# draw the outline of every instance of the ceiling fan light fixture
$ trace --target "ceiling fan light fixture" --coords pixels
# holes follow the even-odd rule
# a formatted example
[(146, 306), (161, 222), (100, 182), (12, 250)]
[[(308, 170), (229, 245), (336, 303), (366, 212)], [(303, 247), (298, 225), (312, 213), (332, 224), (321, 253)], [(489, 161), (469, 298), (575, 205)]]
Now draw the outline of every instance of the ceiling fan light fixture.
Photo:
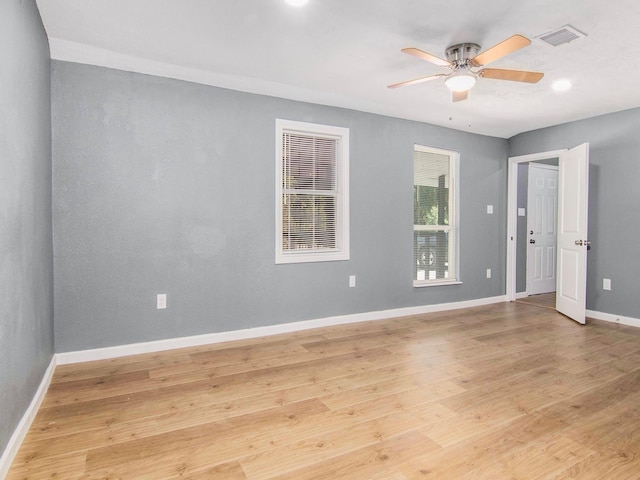
[(459, 71), (455, 72), (445, 80), (445, 85), (451, 90), (455, 92), (462, 92), (466, 91), (470, 89), (475, 85), (476, 81), (476, 77), (470, 71), (464, 70)]
[(544, 73), (519, 70), (488, 68), (484, 68), (484, 66), (529, 45), (531, 41), (522, 35), (516, 34), (480, 53), (480, 45), (473, 43), (464, 43), (452, 45), (445, 50), (446, 60), (414, 47), (403, 48), (402, 52), (406, 53), (438, 66), (449, 68), (449, 73), (436, 74), (390, 85), (387, 88), (395, 88), (412, 85), (444, 77), (445, 83), (452, 93), (451, 98), (454, 103), (468, 98), (468, 91), (473, 88), (478, 77), (490, 79), (527, 83), (537, 83), (544, 77)]

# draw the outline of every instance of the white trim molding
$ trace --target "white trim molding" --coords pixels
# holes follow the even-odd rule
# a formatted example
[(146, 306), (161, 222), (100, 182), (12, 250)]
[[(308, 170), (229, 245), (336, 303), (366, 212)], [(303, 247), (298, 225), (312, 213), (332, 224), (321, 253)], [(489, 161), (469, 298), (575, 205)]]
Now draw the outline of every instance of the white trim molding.
[(616, 323), (629, 326), (638, 327), (640, 328), (640, 319), (631, 317), (629, 317), (591, 310), (586, 310), (586, 316), (593, 319)]
[(52, 379), (57, 362), (56, 355), (53, 355), (49, 365), (32, 400), (10, 439), (0, 459), (0, 480), (5, 478), (32, 423), (45, 396)]
[(114, 358), (125, 356), (169, 350), (231, 341), (248, 339), (330, 326), (387, 319), (391, 318), (487, 305), (506, 301), (506, 296), (500, 296), (464, 301), (394, 309), (345, 315), (281, 324), (224, 332), (207, 334), (109, 347), (87, 350), (60, 353), (56, 354), (57, 364), (61, 365)]
[(350, 96), (295, 86), (279, 82), (203, 70), (121, 53), (111, 50), (49, 36), (48, 38), (52, 61), (56, 60), (102, 67), (118, 70), (173, 79), (249, 93), (337, 107), (365, 111), (381, 115), (394, 115), (389, 109), (357, 100)]

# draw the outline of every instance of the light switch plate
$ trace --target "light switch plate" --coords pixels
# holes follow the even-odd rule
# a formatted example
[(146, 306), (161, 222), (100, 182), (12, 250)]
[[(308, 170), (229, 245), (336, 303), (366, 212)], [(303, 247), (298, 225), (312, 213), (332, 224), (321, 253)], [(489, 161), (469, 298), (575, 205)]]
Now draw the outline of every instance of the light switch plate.
[(487, 205), (487, 214), (493, 214), (493, 205)]
[(611, 279), (605, 278), (603, 278), (603, 290), (611, 290)]
[(349, 287), (355, 287), (356, 285), (356, 276), (354, 275), (350, 275), (349, 278)]
[(167, 307), (167, 294), (157, 294), (157, 309), (166, 309)]
[(523, 217), (527, 216), (526, 215), (526, 211), (525, 208), (518, 208), (518, 216)]

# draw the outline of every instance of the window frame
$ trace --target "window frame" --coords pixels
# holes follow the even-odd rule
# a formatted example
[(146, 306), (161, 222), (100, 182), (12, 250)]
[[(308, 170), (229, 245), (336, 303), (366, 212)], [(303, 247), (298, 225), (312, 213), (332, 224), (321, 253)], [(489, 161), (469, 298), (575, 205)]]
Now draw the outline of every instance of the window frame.
[[(349, 128), (281, 119), (276, 119), (276, 137), (275, 168), (276, 172), (275, 195), (275, 263), (282, 264), (350, 260), (349, 235)], [(283, 250), (283, 215), (282, 198), (284, 194), (283, 175), (283, 137), (285, 133), (299, 134), (327, 138), (337, 139), (336, 160), (336, 226), (335, 234), (336, 248), (319, 250)]]
[(415, 153), (420, 152), (449, 156), (449, 196), (448, 200), (449, 210), (449, 225), (419, 225), (413, 224), (412, 235), (412, 261), (416, 263), (416, 250), (415, 231), (422, 231), (432, 232), (445, 231), (453, 232), (453, 242), (449, 242), (448, 247), (449, 264), (453, 263), (453, 267), (449, 271), (450, 277), (445, 279), (421, 280), (413, 279), (413, 286), (417, 288), (446, 285), (461, 284), (460, 275), (459, 229), (460, 221), (459, 177), (460, 155), (457, 151), (427, 146), (419, 144), (414, 144), (412, 160), (413, 166), (413, 191), (415, 187)]

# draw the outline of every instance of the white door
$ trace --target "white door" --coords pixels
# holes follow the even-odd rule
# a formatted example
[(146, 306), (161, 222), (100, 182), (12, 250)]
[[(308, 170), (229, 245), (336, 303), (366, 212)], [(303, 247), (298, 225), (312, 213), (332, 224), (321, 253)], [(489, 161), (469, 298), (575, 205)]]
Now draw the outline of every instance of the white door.
[(527, 293), (531, 295), (554, 292), (556, 288), (556, 234), (557, 220), (556, 216), (558, 184), (558, 167), (550, 165), (541, 165), (530, 162), (528, 171), (527, 224)]
[(582, 324), (586, 323), (586, 284), (587, 250), (588, 186), (589, 146), (587, 142), (559, 155), (559, 174), (558, 221), (557, 244), (558, 253), (557, 264), (556, 307), (558, 311)]

